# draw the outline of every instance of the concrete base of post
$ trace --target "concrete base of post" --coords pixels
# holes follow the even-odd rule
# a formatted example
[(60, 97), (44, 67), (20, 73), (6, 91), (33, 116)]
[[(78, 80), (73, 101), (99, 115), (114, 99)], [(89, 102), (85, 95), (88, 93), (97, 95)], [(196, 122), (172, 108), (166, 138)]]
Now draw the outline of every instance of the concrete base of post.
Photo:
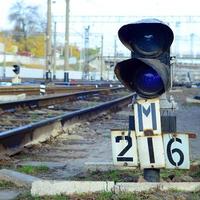
[(15, 75), (14, 79), (13, 77), (12, 79), (12, 83), (15, 84), (21, 84), (22, 81), (19, 75)]

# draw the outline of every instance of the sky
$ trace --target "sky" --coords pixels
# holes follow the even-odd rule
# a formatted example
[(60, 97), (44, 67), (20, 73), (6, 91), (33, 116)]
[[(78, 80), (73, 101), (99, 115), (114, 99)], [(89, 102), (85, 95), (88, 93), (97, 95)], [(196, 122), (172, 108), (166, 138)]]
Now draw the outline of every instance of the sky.
[[(101, 0), (70, 0), (70, 16), (200, 16), (200, 11), (199, 0), (166, 0), (168, 1), (160, 0)], [(112, 34), (112, 37), (117, 35), (117, 30), (119, 25), (109, 23), (100, 25), (90, 24), (90, 33), (97, 33), (101, 34), (103, 31), (105, 35), (104, 39), (107, 45), (110, 41), (110, 46), (113, 50), (114, 39), (110, 39)], [(9, 13), (9, 9), (16, 0), (0, 0), (0, 3), (2, 3), (0, 15), (0, 30), (4, 30), (10, 28), (11, 26), (10, 22), (6, 19)], [(82, 38), (84, 34), (84, 29), (87, 24), (70, 24), (70, 31), (78, 34), (70, 39), (74, 42), (81, 43)], [(65, 13), (65, 0), (51, 0), (55, 2), (52, 5), (52, 11), (54, 16), (63, 16)], [(28, 4), (39, 5), (44, 15), (46, 12), (47, 0), (23, 0)], [(64, 23), (58, 24), (58, 28), (60, 32), (64, 32)], [(100, 39), (95, 36), (90, 40), (96, 40), (98, 47), (100, 44)], [(180, 30), (183, 32), (187, 29), (192, 29), (187, 27)]]
[[(167, 15), (174, 15), (178, 16), (191, 15), (200, 15), (200, 11), (199, 0), (166, 0), (168, 1), (160, 0), (122, 0), (124, 1), (118, 0), (70, 0), (70, 15), (88, 16), (90, 15), (97, 16), (101, 16), (105, 15), (110, 16), (110, 15), (115, 16), (133, 16), (137, 15), (142, 16), (148, 15), (152, 16)], [(3, 4), (0, 14), (0, 29), (8, 25), (7, 17), (9, 13), (9, 9), (16, 0), (0, 0)], [(65, 11), (65, 0), (52, 0), (56, 2), (52, 4), (52, 8), (55, 14), (59, 15), (63, 15)], [(23, 0), (28, 4), (39, 5), (45, 12), (46, 8), (47, 0)]]

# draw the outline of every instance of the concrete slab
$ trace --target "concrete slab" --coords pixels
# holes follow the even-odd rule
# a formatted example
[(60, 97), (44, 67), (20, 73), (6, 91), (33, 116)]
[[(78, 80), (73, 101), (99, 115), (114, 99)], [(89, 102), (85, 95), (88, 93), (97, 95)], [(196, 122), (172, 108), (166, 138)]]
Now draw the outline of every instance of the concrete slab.
[(17, 163), (17, 166), (45, 166), (49, 168), (50, 169), (62, 169), (66, 167), (67, 165), (67, 163), (55, 162), (47, 162), (31, 161), (25, 161)]
[(142, 182), (138, 183), (134, 183), (124, 182), (118, 182), (120, 183), (116, 183), (113, 190), (116, 192), (136, 192), (147, 191), (152, 190), (158, 188), (159, 183), (140, 183)]
[(0, 180), (3, 180), (8, 181), (13, 183), (17, 186), (22, 187), (30, 188), (33, 182), (35, 181), (42, 180), (38, 178), (30, 175), (28, 175), (18, 172), (11, 170), (5, 169), (1, 169), (0, 172)]
[(160, 186), (160, 190), (166, 191), (167, 190), (176, 190), (188, 192), (195, 192), (200, 191), (200, 182), (173, 182), (175, 183), (171, 182), (173, 183), (162, 183)]
[(13, 200), (17, 198), (20, 193), (20, 192), (16, 190), (12, 190), (6, 189), (4, 190), (0, 190), (0, 200)]
[(75, 193), (87, 193), (105, 191), (111, 191), (111, 190), (114, 186), (114, 182), (98, 181), (50, 181), (44, 180), (46, 181), (37, 181), (33, 182), (31, 190), (31, 194), (34, 196), (56, 195), (62, 195), (60, 194), (67, 195)]
[(200, 191), (200, 182), (172, 182), (152, 183), (148, 182), (140, 183), (130, 183), (118, 182), (114, 187), (114, 191), (117, 192), (139, 192), (152, 190), (157, 189), (162, 190), (160, 191), (175, 190), (187, 192), (193, 192)]
[(139, 192), (157, 190), (166, 191), (171, 190), (175, 190), (187, 192), (195, 192), (200, 191), (200, 182), (174, 182), (168, 183), (170, 182), (154, 183), (146, 182), (134, 183), (120, 182), (118, 183), (102, 181), (48, 181), (44, 180), (46, 181), (37, 181), (33, 182), (31, 190), (31, 194), (34, 196), (57, 195), (68, 195), (76, 193), (87, 193), (105, 191), (114, 192), (118, 193), (119, 192)]

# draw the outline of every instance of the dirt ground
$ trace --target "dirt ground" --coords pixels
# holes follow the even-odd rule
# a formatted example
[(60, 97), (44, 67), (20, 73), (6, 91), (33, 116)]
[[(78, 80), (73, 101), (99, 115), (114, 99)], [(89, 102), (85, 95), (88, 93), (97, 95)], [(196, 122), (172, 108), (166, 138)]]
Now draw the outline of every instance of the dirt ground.
[(191, 159), (200, 159), (200, 103), (198, 104), (187, 103), (186, 100), (187, 97), (191, 97), (198, 95), (199, 97), (200, 93), (200, 88), (185, 88), (181, 90), (183, 91), (178, 92), (174, 92), (172, 93), (177, 103), (179, 108), (175, 113), (177, 117), (177, 131), (180, 132), (192, 132), (197, 134), (197, 138), (195, 139), (191, 139), (190, 141)]

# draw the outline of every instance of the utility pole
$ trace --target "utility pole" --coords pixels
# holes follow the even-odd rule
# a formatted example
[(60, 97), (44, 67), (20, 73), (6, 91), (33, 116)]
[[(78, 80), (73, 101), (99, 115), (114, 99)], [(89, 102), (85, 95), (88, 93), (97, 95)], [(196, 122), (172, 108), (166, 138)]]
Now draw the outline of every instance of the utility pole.
[[(117, 42), (115, 37), (114, 42), (114, 67), (116, 65), (117, 61), (116, 62), (117, 52)], [(115, 79), (115, 75), (114, 73), (113, 79)]]
[(180, 36), (181, 31), (180, 26), (181, 25), (180, 21), (177, 21), (175, 25), (176, 27), (176, 31), (177, 35), (176, 33), (175, 47), (175, 54), (178, 56), (180, 56), (180, 46), (179, 48), (181, 41), (181, 36), (180, 38), (181, 34)]
[(66, 0), (66, 11), (65, 26), (65, 45), (64, 60), (64, 82), (68, 82), (69, 80), (69, 75), (67, 71), (67, 70), (69, 67), (69, 1), (71, 0)]
[(90, 26), (89, 26), (85, 28), (84, 41), (84, 63), (83, 72), (82, 79), (89, 79), (89, 32)]
[(6, 44), (2, 43), (0, 45), (0, 52), (1, 50), (0, 54), (1, 52), (3, 56), (3, 68), (2, 75), (2, 79), (5, 79), (6, 75), (6, 56), (5, 45)]
[(116, 39), (115, 37), (114, 44), (114, 65), (116, 65), (116, 61), (117, 51), (117, 44)]
[(195, 35), (196, 34), (192, 33), (190, 35), (190, 57), (194, 57), (194, 39)]
[(56, 35), (57, 37), (56, 30), (56, 22), (54, 22), (54, 41), (53, 56), (53, 80), (57, 79), (56, 78), (56, 42), (57, 44), (56, 39)]
[(47, 0), (47, 25), (46, 42), (46, 80), (50, 81), (51, 79), (51, 72), (52, 52), (51, 35), (51, 0)]
[(6, 53), (4, 49), (3, 56), (3, 79), (7, 78), (6, 77)]
[(103, 35), (101, 35), (101, 60), (100, 73), (100, 80), (103, 80)]

